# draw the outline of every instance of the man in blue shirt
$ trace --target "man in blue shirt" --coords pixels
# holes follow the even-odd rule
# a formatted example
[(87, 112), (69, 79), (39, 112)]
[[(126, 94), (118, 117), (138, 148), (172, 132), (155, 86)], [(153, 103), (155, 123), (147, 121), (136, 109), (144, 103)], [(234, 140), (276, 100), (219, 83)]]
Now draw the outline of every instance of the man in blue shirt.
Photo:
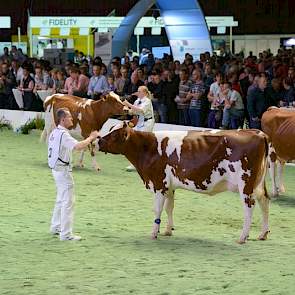
[(93, 75), (90, 79), (88, 87), (88, 91), (87, 93), (90, 98), (95, 99), (99, 98), (100, 94), (105, 93), (108, 89), (108, 84), (105, 76), (101, 75), (101, 66), (99, 65), (94, 65), (93, 68)]

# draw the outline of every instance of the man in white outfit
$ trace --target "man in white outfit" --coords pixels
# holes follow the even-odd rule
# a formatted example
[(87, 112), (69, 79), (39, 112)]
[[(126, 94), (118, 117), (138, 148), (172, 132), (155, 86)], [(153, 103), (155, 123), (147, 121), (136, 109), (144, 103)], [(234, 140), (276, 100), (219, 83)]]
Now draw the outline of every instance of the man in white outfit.
[(51, 169), (56, 184), (57, 192), (56, 201), (52, 217), (50, 231), (53, 234), (59, 234), (62, 241), (69, 240), (81, 240), (81, 237), (74, 235), (72, 231), (73, 225), (74, 201), (74, 184), (72, 174), (72, 167), (71, 163), (72, 155), (72, 150), (81, 150), (88, 146), (93, 140), (97, 138), (99, 134), (98, 131), (93, 131), (87, 139), (79, 142), (70, 135), (68, 128), (73, 127), (73, 120), (71, 114), (68, 109), (62, 108), (57, 110), (56, 114), (58, 125), (50, 134), (48, 144), (48, 164)]

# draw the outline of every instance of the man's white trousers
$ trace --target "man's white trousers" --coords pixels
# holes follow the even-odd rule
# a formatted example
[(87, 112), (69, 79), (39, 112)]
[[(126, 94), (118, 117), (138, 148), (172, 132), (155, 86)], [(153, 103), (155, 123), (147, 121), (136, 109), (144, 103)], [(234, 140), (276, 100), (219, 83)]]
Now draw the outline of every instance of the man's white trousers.
[(73, 220), (74, 214), (74, 183), (73, 179), (72, 174), (68, 169), (61, 171), (57, 171), (52, 169), (52, 173), (54, 178), (57, 190), (57, 195), (55, 205), (53, 212), (51, 223), (51, 232), (56, 232), (60, 231), (60, 238), (62, 239), (68, 237), (72, 235)]

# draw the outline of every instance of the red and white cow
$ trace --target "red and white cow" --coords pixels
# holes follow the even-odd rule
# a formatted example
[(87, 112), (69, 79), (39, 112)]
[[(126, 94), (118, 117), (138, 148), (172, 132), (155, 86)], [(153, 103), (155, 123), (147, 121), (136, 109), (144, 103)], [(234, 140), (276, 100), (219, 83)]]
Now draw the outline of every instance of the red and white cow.
[(125, 122), (116, 126), (106, 135), (97, 140), (97, 149), (101, 151), (116, 154), (122, 154), (135, 166), (147, 189), (154, 193), (155, 197), (154, 207), (155, 217), (152, 234), (152, 238), (157, 238), (161, 220), (161, 215), (164, 205), (168, 216), (168, 223), (166, 228), (165, 235), (171, 235), (173, 226), (174, 193), (177, 188), (181, 188), (211, 195), (225, 191), (235, 191), (239, 192), (244, 208), (244, 222), (243, 229), (238, 242), (243, 244), (248, 237), (252, 218), (252, 214), (256, 199), (261, 207), (263, 220), (262, 231), (259, 237), (260, 241), (266, 239), (269, 231), (268, 219), (269, 209), (269, 200), (265, 187), (265, 176), (267, 169), (267, 162), (268, 146), (267, 137), (262, 131), (256, 130), (206, 131), (160, 131), (153, 133), (132, 130)]
[[(73, 122), (72, 135), (80, 137), (87, 138), (92, 130), (100, 130), (105, 122), (111, 117), (115, 115), (125, 115), (129, 108), (125, 107), (117, 94), (112, 92), (97, 101), (64, 94), (57, 94), (47, 97), (44, 102), (45, 116), (45, 126), (41, 137), (47, 141), (50, 133), (56, 124), (56, 110), (60, 108), (68, 108), (73, 118)], [(100, 169), (95, 160), (94, 148), (90, 147), (93, 165), (98, 172)], [(82, 150), (78, 166), (83, 167), (83, 160), (84, 152)]]
[[(287, 161), (295, 160), (295, 111), (277, 108), (278, 107), (271, 107), (263, 114), (261, 122), (262, 130), (269, 136), (270, 140), (270, 155), (269, 159), (270, 167), (270, 174), (272, 182), (272, 194), (275, 196), (286, 191), (283, 182), (283, 170), (284, 166)], [(278, 180), (276, 180), (276, 162), (278, 162)]]

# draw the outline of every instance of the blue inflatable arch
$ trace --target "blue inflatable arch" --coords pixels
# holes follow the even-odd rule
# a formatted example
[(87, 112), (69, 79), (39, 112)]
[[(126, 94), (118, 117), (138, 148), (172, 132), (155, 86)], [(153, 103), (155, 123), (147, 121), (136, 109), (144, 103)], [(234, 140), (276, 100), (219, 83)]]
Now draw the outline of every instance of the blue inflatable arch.
[(192, 54), (195, 60), (199, 58), (200, 53), (208, 51), (208, 52), (212, 53), (212, 48), (210, 36), (204, 15), (198, 1), (194, 0), (140, 0), (129, 12), (122, 22), (120, 26), (116, 31), (113, 37), (112, 46), (112, 56), (123, 56), (128, 48), (129, 41), (136, 25), (139, 21), (154, 4), (159, 8), (161, 16), (164, 22), (167, 35), (174, 59), (177, 59), (183, 61), (185, 53), (188, 52)]

